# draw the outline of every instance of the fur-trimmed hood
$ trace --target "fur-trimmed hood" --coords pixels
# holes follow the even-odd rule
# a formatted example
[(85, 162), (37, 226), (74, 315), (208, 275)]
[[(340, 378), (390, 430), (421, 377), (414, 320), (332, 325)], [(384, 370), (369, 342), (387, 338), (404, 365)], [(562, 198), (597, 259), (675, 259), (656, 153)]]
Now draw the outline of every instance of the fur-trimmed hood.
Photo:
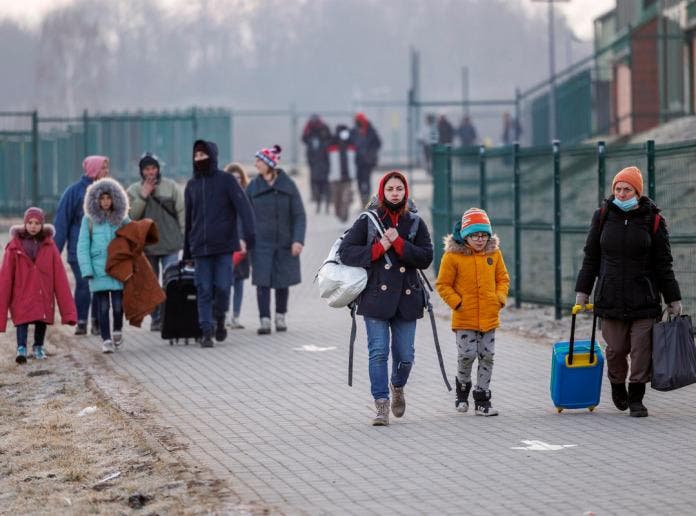
[[(44, 223), (43, 226), (42, 231), (39, 235), (41, 240), (43, 240), (49, 237), (54, 237), (55, 233), (55, 227), (51, 224)], [(21, 235), (25, 228), (24, 223), (20, 225), (14, 225), (10, 227), (9, 232), (10, 238), (12, 239)]]
[[(443, 239), (445, 252), (461, 253), (467, 255), (473, 255), (474, 253), (473, 249), (466, 245), (464, 241), (459, 238), (455, 238), (454, 234), (448, 234)], [(486, 254), (491, 254), (499, 249), (500, 239), (495, 233), (488, 241), (483, 251)]]
[[(119, 226), (129, 211), (129, 203), (127, 195), (124, 189), (118, 182), (111, 178), (103, 178), (92, 183), (86, 190), (84, 201), (84, 213), (90, 217), (95, 224), (99, 224), (107, 222), (115, 226)], [(100, 209), (99, 198), (104, 193), (109, 194), (112, 199), (112, 209), (107, 215)]]

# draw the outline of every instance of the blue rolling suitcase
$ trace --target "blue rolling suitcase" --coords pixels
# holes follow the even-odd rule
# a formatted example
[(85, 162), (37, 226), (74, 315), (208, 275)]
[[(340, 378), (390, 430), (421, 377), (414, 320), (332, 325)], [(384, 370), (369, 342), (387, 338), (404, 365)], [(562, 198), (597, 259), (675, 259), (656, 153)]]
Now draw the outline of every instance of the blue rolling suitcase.
[[(572, 312), (570, 341), (556, 342), (553, 346), (550, 392), (553, 403), (559, 413), (564, 409), (571, 409), (588, 408), (591, 412), (599, 404), (600, 398), (603, 373), (604, 358), (599, 344), (595, 340), (597, 316), (593, 315), (591, 340), (575, 341), (575, 325), (577, 312), (583, 309), (580, 305), (574, 305)], [(592, 304), (587, 304), (584, 309), (592, 310)]]

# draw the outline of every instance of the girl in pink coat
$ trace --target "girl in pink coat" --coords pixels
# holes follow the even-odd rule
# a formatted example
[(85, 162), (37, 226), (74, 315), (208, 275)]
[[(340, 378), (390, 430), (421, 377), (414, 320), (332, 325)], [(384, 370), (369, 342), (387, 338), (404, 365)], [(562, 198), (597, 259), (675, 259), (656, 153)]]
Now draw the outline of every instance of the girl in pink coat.
[(31, 207), (24, 213), (24, 226), (13, 226), (10, 230), (11, 241), (6, 246), (0, 273), (0, 332), (6, 332), (8, 309), (17, 332), (17, 352), (16, 363), (21, 364), (26, 363), (27, 354), (28, 327), (32, 322), (35, 326), (33, 352), (34, 358), (41, 360), (46, 358), (43, 347), (47, 325), (54, 322), (55, 299), (57, 300), (63, 324), (75, 325), (77, 317), (75, 304), (70, 290), (66, 273), (58, 250), (53, 239), (55, 231), (52, 225), (46, 224), (43, 211), (39, 208)]

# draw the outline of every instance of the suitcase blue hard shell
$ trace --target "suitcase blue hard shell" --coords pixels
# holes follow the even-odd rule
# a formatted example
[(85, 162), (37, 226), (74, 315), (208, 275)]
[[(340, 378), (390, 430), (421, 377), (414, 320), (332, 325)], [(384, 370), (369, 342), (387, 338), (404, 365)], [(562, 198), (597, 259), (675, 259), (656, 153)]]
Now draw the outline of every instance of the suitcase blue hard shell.
[[(574, 305), (572, 313), (570, 340), (558, 342), (553, 345), (550, 390), (551, 398), (559, 414), (564, 409), (575, 409), (588, 408), (591, 412), (598, 405), (600, 400), (603, 372), (604, 358), (601, 348), (595, 339), (597, 315), (593, 315), (592, 335), (590, 340), (575, 341), (575, 322), (577, 313), (584, 308), (579, 305)], [(584, 309), (592, 310), (592, 304), (587, 304)]]

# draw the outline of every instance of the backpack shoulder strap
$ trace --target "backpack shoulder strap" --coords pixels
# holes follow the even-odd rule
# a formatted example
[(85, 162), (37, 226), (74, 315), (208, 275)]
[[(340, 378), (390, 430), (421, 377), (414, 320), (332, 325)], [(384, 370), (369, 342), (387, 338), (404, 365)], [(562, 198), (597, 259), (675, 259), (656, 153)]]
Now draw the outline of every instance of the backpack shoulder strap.
[(599, 232), (601, 236), (601, 234), (608, 215), (608, 211), (607, 207), (605, 203), (603, 203), (600, 208), (599, 225)]
[(659, 228), (661, 218), (662, 220), (663, 218), (659, 213), (655, 213), (653, 216), (652, 231), (651, 235), (655, 236)]

